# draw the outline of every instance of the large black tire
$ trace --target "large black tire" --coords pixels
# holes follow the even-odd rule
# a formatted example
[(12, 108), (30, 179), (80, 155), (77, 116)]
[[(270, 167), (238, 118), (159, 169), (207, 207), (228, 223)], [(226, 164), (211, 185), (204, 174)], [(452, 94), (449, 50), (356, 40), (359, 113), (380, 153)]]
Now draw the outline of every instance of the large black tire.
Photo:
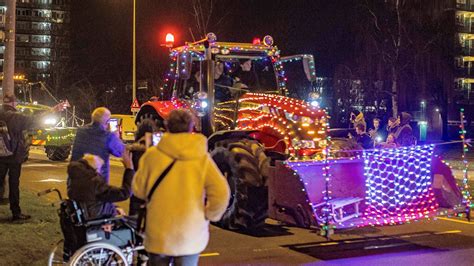
[(69, 157), (71, 150), (71, 146), (45, 146), (45, 148), (46, 154), (49, 159), (53, 161), (64, 161)]
[(234, 230), (246, 230), (250, 231), (258, 229), (263, 226), (268, 215), (268, 189), (266, 185), (266, 181), (268, 176), (269, 158), (265, 155), (263, 146), (259, 142), (252, 140), (245, 139), (230, 143), (217, 147), (210, 153), (221, 171), (227, 178), (231, 191), (231, 199), (228, 207), (222, 218), (216, 225), (224, 228)]

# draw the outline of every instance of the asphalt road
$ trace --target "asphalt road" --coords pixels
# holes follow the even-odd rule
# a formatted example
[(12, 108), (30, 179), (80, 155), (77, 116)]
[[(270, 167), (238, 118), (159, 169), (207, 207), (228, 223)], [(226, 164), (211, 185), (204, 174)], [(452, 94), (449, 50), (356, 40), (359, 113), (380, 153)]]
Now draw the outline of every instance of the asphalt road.
[[(273, 220), (267, 220), (267, 227), (256, 235), (251, 235), (233, 232), (211, 226), (211, 239), (207, 249), (203, 253), (200, 261), (201, 265), (216, 264), (244, 264), (248, 265), (285, 264), (349, 265), (474, 265), (474, 222), (470, 223), (461, 219), (453, 219), (439, 218), (435, 220), (424, 220), (403, 225), (380, 227), (373, 227), (336, 232), (330, 241), (318, 235), (317, 231), (285, 226)], [(24, 166), (21, 179), (21, 187), (36, 192), (52, 187), (56, 187), (65, 193), (66, 187), (66, 162), (52, 162), (47, 160), (43, 153), (37, 150), (32, 152), (30, 159)], [(122, 168), (120, 161), (112, 161), (111, 172), (111, 183), (117, 185), (121, 183)], [(48, 200), (56, 200), (55, 195), (49, 195)], [(120, 205), (126, 208), (128, 203), (124, 203)]]

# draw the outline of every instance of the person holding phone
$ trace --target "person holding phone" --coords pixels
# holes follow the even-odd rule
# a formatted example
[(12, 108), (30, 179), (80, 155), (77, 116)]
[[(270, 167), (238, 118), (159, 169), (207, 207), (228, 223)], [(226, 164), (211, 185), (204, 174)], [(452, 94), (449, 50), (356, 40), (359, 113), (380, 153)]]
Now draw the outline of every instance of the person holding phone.
[(87, 153), (99, 156), (104, 162), (100, 170), (101, 175), (108, 184), (109, 179), (110, 165), (109, 160), (110, 154), (111, 154), (117, 157), (121, 157), (124, 151), (125, 147), (118, 135), (117, 131), (111, 133), (109, 122), (111, 117), (111, 113), (106, 107), (99, 107), (92, 112), (91, 119), (92, 120), (91, 124), (85, 126), (78, 129), (76, 135), (73, 145), (71, 161), (76, 161), (82, 158)]
[[(136, 172), (138, 169), (139, 161), (143, 154), (145, 153), (146, 149), (153, 145), (154, 145), (153, 140), (154, 134), (159, 133), (157, 125), (155, 121), (151, 119), (143, 119), (138, 125), (137, 130), (135, 134), (135, 142), (127, 147), (132, 153), (134, 169)], [(132, 195), (130, 199), (129, 208), (129, 215), (133, 216), (137, 214), (139, 209), (140, 209), (140, 205), (144, 204), (144, 201)]]

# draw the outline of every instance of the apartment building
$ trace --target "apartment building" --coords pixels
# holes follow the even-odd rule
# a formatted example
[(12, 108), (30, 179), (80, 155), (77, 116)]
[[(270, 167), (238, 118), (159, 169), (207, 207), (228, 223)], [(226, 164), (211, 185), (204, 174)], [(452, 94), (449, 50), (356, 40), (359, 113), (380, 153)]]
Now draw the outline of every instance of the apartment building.
[[(15, 73), (20, 74), (24, 74), (28, 80), (32, 81), (47, 80), (54, 79), (54, 75), (63, 68), (69, 59), (70, 39), (70, 6), (71, 0), (17, 0), (16, 23)], [(4, 0), (0, 0), (0, 28), (4, 29), (5, 23), (5, 14), (6, 8)], [(0, 67), (3, 67), (5, 45), (0, 41)]]

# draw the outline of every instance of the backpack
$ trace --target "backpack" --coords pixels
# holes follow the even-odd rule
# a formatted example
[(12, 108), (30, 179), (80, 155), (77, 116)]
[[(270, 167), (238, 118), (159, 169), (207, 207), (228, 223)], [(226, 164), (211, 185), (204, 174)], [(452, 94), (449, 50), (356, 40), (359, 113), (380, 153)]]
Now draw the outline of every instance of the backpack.
[(7, 157), (13, 155), (13, 147), (7, 124), (4, 120), (0, 121), (0, 157)]

